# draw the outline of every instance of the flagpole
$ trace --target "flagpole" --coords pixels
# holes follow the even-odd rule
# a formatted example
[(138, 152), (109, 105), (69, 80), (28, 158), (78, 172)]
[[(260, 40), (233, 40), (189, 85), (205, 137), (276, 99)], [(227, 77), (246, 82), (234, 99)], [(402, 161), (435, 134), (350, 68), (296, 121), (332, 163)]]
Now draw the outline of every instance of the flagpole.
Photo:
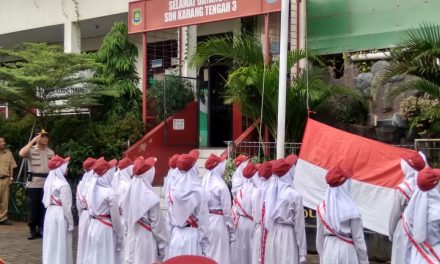
[(286, 96), (287, 74), (287, 52), (288, 36), (289, 8), (289, 4), (290, 0), (282, 0), (281, 5), (281, 15), (280, 40), (279, 79), (278, 102), (278, 111), (277, 134), (277, 159), (284, 158), (285, 154), (285, 128), (286, 106)]

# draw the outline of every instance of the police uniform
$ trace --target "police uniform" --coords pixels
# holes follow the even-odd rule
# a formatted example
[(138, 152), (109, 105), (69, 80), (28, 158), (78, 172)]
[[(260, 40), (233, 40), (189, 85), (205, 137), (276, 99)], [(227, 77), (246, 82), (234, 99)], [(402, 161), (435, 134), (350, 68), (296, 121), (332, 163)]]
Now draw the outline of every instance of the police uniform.
[(45, 209), (42, 202), (44, 184), (49, 171), (48, 164), (49, 160), (54, 156), (54, 151), (47, 147), (43, 150), (40, 149), (35, 145), (31, 147), (31, 148), (27, 157), (28, 159), (28, 180), (26, 185), (29, 201), (29, 211), (28, 224), (30, 228), (31, 236), (33, 235), (37, 237), (41, 236), (41, 231), (42, 233), (44, 219)]
[(9, 192), (10, 178), (14, 175), (10, 175), (11, 169), (16, 168), (17, 166), (13, 156), (10, 150), (6, 149), (0, 151), (0, 224), (7, 224), (7, 217), (9, 197)]

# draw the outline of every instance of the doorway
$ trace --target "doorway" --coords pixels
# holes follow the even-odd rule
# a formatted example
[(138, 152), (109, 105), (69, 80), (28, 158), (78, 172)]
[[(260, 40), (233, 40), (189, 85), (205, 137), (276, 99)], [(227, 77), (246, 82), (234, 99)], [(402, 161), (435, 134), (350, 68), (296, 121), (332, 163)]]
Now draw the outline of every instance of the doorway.
[(208, 127), (209, 131), (208, 135), (210, 147), (225, 147), (225, 141), (232, 140), (232, 105), (226, 104), (224, 103), (225, 83), (229, 67), (225, 65), (212, 64), (209, 68), (208, 95), (209, 104)]

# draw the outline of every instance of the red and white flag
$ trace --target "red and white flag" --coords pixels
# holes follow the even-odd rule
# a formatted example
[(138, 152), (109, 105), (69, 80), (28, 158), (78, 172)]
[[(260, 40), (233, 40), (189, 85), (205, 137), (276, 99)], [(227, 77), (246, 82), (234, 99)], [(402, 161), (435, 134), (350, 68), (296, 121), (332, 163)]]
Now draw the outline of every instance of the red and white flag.
[(352, 134), (331, 127), (311, 119), (308, 119), (298, 160), (296, 167), (294, 180), (296, 189), (302, 194), (305, 207), (315, 209), (324, 198), (325, 191), (327, 187), (325, 177), (327, 170), (341, 162), (341, 166), (353, 173), (351, 195), (361, 213), (364, 227), (388, 236), (388, 222), (395, 192), (395, 188), (404, 178), (400, 165), (401, 157), (411, 154), (413, 150), (396, 147)]

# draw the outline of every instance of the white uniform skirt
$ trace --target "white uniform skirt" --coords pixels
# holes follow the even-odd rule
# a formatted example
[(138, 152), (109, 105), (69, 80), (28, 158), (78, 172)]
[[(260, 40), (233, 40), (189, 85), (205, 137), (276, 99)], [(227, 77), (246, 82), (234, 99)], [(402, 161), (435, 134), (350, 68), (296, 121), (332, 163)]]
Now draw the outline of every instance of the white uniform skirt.
[(202, 255), (202, 251), (198, 239), (198, 228), (186, 227), (176, 227), (176, 226), (172, 228), (172, 232), (171, 237), (168, 254), (167, 258), (171, 258), (176, 256), (185, 255)]
[[(272, 230), (268, 231), (267, 236), (265, 248), (265, 264), (276, 263), (291, 264), (295, 264), (299, 263), (299, 255), (298, 248), (293, 226), (289, 225), (274, 223), (274, 226)], [(334, 264), (341, 262), (330, 262)]]
[(256, 224), (252, 240), (252, 247), (251, 245), (252, 251), (252, 264), (257, 264), (261, 263), (261, 246), (262, 232), (261, 228), (262, 228), (260, 224)]
[(391, 264), (401, 264), (410, 263), (410, 255), (411, 245), (405, 232), (402, 223), (402, 219), (400, 219), (397, 224), (396, 227), (393, 238), (392, 245), (392, 249)]
[(236, 232), (236, 240), (231, 245), (231, 263), (238, 264), (250, 264), (252, 259), (251, 254), (252, 256), (252, 240), (255, 227), (255, 222), (244, 216), (240, 216), (239, 219)]
[(96, 219), (92, 219), (88, 232), (86, 245), (87, 243), (86, 258), (86, 264), (98, 264), (102, 263), (111, 264), (119, 264), (121, 263), (119, 254), (116, 251), (116, 236), (113, 231), (113, 228), (104, 224), (100, 222)]
[(137, 223), (136, 223), (134, 227), (133, 231), (129, 231), (127, 236), (125, 249), (126, 255), (126, 260), (124, 263), (136, 264), (153, 263), (158, 262), (158, 256), (157, 243), (154, 237), (152, 232), (146, 229)]
[(321, 259), (321, 264), (332, 264), (336, 263), (341, 264), (348, 264), (359, 263), (355, 247), (353, 245), (343, 241), (335, 236), (325, 236), (324, 246), (323, 251), (323, 255)]
[(214, 260), (219, 264), (231, 264), (230, 257), (230, 253), (229, 232), (227, 227), (225, 223), (223, 215), (210, 214), (208, 236), (210, 243), (206, 255)]
[(84, 264), (85, 262), (85, 252), (87, 247), (86, 245), (88, 230), (91, 222), (91, 218), (88, 210), (83, 210), (80, 216), (79, 215), (78, 234), (77, 257), (77, 264)]
[(68, 231), (68, 225), (67, 221), (64, 216), (63, 210), (61, 206), (54, 205), (50, 205), (47, 209), (45, 216), (44, 224), (43, 237), (43, 249), (42, 264), (69, 264), (73, 263), (72, 246), (72, 233)]

